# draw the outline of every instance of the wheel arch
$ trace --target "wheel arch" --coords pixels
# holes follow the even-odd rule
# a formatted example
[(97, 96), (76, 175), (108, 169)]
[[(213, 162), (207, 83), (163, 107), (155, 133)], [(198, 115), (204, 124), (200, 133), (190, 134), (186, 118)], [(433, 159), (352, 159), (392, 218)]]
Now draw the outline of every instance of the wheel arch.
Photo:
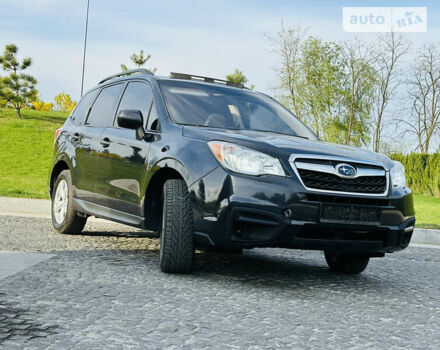
[(54, 184), (60, 173), (65, 170), (70, 170), (70, 168), (68, 164), (64, 159), (59, 159), (55, 164), (52, 169), (50, 177), (49, 186), (49, 193), (51, 199), (52, 197)]
[(179, 163), (181, 167), (169, 166), (165, 166), (158, 169), (152, 176), (148, 183), (144, 199), (145, 227), (146, 229), (154, 231), (159, 231), (162, 219), (162, 197), (163, 187), (166, 181), (170, 179), (179, 179), (183, 180), (188, 184), (182, 168), (184, 166)]

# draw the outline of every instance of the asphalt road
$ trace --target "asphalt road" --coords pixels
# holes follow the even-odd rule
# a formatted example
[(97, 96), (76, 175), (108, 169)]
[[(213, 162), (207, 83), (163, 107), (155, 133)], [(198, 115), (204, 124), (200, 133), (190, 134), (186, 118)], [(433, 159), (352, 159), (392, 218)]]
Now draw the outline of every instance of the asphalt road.
[(242, 255), (197, 254), (194, 275), (168, 275), (160, 272), (158, 266), (158, 240), (140, 231), (118, 225), (95, 223), (87, 226), (85, 234), (78, 236), (64, 236), (53, 233), (48, 219), (0, 216), (0, 250), (9, 251), (53, 253), (52, 257), (0, 281), (0, 349), (159, 349), (261, 349), (265, 348), (302, 349), (316, 348), (323, 349), (440, 349), (440, 249), (410, 247), (404, 251), (373, 260), (361, 276), (345, 276), (329, 272), (322, 253), (275, 249), (259, 249), (247, 251)]

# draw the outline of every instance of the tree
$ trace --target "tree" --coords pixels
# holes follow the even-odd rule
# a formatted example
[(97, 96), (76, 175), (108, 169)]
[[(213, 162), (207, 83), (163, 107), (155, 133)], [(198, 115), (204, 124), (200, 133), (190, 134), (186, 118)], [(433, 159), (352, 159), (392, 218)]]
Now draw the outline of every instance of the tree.
[(410, 76), (408, 82), (408, 95), (410, 103), (408, 110), (409, 119), (402, 118), (398, 120), (407, 126), (405, 133), (410, 133), (416, 136), (418, 145), (417, 148), (421, 153), (428, 153), (430, 149), (432, 140), (440, 129), (440, 50), (438, 45), (431, 43), (424, 45), (415, 60), (410, 72)]
[(300, 57), (300, 63), (298, 67), (301, 72), (297, 74), (296, 91), (296, 107), (305, 122), (314, 130), (318, 137), (326, 141), (335, 142), (340, 141), (340, 127), (338, 118), (340, 114), (341, 104), (341, 95), (343, 91), (344, 72), (342, 62), (342, 47), (338, 44), (334, 42), (326, 42), (310, 36), (304, 43)]
[[(136, 68), (140, 68), (145, 66), (148, 61), (150, 60), (151, 56), (150, 54), (147, 54), (147, 56), (144, 56), (144, 51), (140, 49), (140, 52), (138, 56), (135, 52), (130, 58), (131, 60), (136, 67)], [(123, 72), (129, 70), (128, 66), (124, 64), (121, 64), (121, 68)], [(153, 69), (149, 69), (153, 74), (156, 72), (156, 68), (151, 68)]]
[(32, 58), (25, 58), (20, 62), (17, 58), (18, 47), (13, 44), (7, 44), (3, 56), (0, 56), (0, 63), (6, 72), (10, 72), (8, 76), (1, 78), (0, 93), (0, 100), (4, 100), (7, 101), (7, 105), (9, 105), (16, 109), (17, 117), (21, 117), (21, 109), (26, 106), (27, 106), (36, 99), (37, 93), (35, 86), (37, 82), (35, 78), (22, 72), (31, 66), (32, 62)]
[(4, 86), (2, 80), (0, 76), (0, 108), (3, 108), (7, 106), (8, 101), (6, 101), (3, 97), (2, 99), (1, 92)]
[(235, 83), (238, 84), (244, 84), (247, 82), (247, 78), (243, 73), (243, 72), (237, 69), (234, 69), (236, 70), (232, 73), (226, 76), (226, 80), (229, 82)]
[(373, 116), (373, 149), (376, 153), (383, 149), (381, 144), (383, 129), (386, 124), (386, 110), (391, 99), (400, 81), (395, 77), (399, 75), (398, 64), (402, 58), (407, 52), (409, 48), (408, 43), (403, 39), (402, 35), (394, 32), (378, 35), (374, 55), (377, 83), (375, 88), (375, 92)]
[(36, 99), (32, 104), (33, 108), (38, 111), (52, 111), (53, 109), (53, 103), (43, 101), (38, 95)]
[(69, 112), (69, 113), (73, 110), (77, 103), (71, 99), (70, 95), (64, 93), (60, 93), (60, 94), (54, 97), (54, 109), (58, 111)]
[[(248, 80), (246, 76), (243, 73), (243, 72), (237, 69), (235, 69), (234, 72), (226, 76), (226, 80), (229, 82), (231, 82), (237, 84), (241, 84), (245, 85), (245, 84)], [(250, 89), (254, 89), (255, 85), (251, 84)]]
[(371, 51), (371, 47), (365, 45), (357, 39), (345, 42), (343, 51), (344, 59), (344, 65), (346, 72), (344, 84), (345, 86), (345, 91), (342, 96), (342, 102), (345, 112), (342, 116), (340, 123), (344, 132), (344, 137), (343, 144), (350, 145), (359, 146), (368, 144), (370, 140), (370, 128), (372, 105), (374, 97), (374, 90), (376, 82), (376, 78), (374, 69), (372, 65)]
[(276, 70), (279, 81), (279, 89), (281, 93), (281, 101), (287, 108), (291, 108), (298, 117), (315, 131), (319, 138), (327, 141), (359, 146), (368, 143), (370, 138), (371, 106), (375, 82), (375, 78), (370, 55), (371, 49), (366, 47), (359, 41), (346, 42), (342, 44), (311, 37), (306, 37), (306, 30), (300, 26), (287, 26), (282, 23), (281, 28), (273, 38), (269, 37), (273, 45), (273, 50), (280, 56), (280, 64)]
[(282, 95), (280, 97), (281, 102), (293, 110), (297, 117), (304, 119), (299, 106), (299, 94), (302, 83), (302, 70), (301, 59), (302, 49), (307, 31), (308, 30), (299, 25), (288, 26), (281, 22), (281, 28), (276, 32), (275, 36), (267, 36), (272, 44), (272, 51), (276, 53), (280, 59), (279, 66), (275, 69), (279, 80), (279, 88)]

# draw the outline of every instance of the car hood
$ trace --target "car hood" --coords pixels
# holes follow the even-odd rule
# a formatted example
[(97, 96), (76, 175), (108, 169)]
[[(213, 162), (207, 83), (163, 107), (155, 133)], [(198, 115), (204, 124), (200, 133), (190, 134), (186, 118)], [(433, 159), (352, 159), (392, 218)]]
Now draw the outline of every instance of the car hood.
[(333, 156), (343, 158), (353, 158), (360, 161), (379, 163), (384, 166), (385, 170), (390, 170), (394, 164), (390, 159), (383, 155), (370, 151), (354, 147), (331, 143), (306, 139), (298, 137), (273, 133), (248, 130), (228, 130), (202, 127), (184, 126), (183, 131), (184, 136), (206, 141), (217, 140), (235, 143), (274, 156), (288, 160), (291, 154)]

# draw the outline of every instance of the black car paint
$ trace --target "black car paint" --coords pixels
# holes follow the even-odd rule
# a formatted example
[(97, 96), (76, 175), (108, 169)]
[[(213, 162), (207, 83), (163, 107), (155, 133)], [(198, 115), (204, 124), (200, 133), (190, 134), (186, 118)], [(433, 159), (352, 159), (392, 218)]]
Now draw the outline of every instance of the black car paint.
[[(352, 158), (367, 162), (381, 163), (387, 172), (394, 164), (387, 158), (375, 153), (350, 147), (308, 140), (297, 137), (264, 132), (220, 129), (179, 125), (172, 122), (161, 94), (158, 78), (148, 75), (139, 75), (135, 77), (118, 78), (115, 82), (148, 81), (153, 91), (154, 101), (150, 114), (156, 116), (160, 126), (155, 130), (145, 130), (146, 135), (142, 140), (137, 139), (135, 130), (121, 128), (116, 125), (100, 127), (77, 125), (68, 117), (54, 146), (54, 157), (49, 183), (50, 195), (59, 169), (69, 168), (72, 174), (74, 205), (80, 213), (101, 217), (137, 227), (155, 230), (160, 230), (160, 216), (161, 186), (166, 178), (182, 177), (187, 184), (192, 200), (196, 244), (202, 245), (214, 245), (222, 247), (240, 247), (273, 246), (310, 249), (361, 251), (372, 255), (400, 250), (408, 245), (412, 232), (405, 232), (405, 228), (413, 226), (415, 221), (411, 190), (390, 187), (387, 197), (376, 196), (368, 197), (369, 203), (376, 198), (381, 209), (381, 222), (379, 226), (359, 225), (355, 223), (335, 224), (318, 222), (321, 200), (308, 196), (316, 194), (327, 200), (353, 201), (363, 197), (338, 194), (327, 195), (305, 189), (290, 165), (289, 158), (291, 154), (314, 155), (327, 155)], [(207, 143), (210, 139), (232, 142), (279, 158), (286, 172), (286, 177), (270, 175), (256, 177), (233, 173), (221, 167), (210, 151)], [(335, 233), (324, 238), (314, 234), (320, 231)], [(375, 240), (361, 238), (370, 234), (380, 238)], [(115, 83), (111, 81), (94, 88), (99, 89)], [(290, 209), (291, 217), (284, 216), (286, 209)], [(247, 227), (251, 227), (250, 233), (246, 233)]]

